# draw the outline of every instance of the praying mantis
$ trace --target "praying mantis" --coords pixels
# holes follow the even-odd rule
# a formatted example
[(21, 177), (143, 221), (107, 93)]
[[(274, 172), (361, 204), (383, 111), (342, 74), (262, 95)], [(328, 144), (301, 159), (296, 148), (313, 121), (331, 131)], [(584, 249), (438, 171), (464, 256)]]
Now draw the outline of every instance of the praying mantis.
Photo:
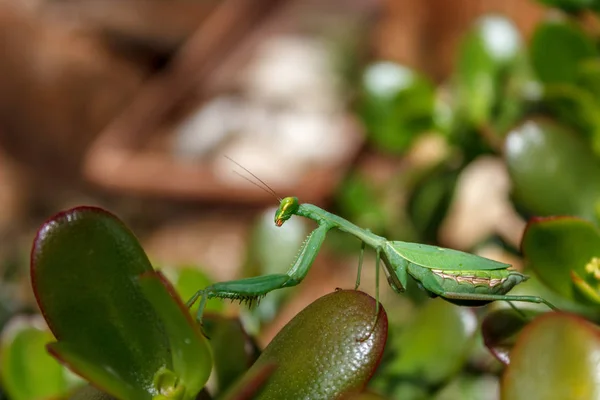
[(295, 197), (278, 198), (275, 192), (268, 185), (235, 161), (231, 160), (260, 182), (262, 186), (248, 179), (252, 183), (269, 192), (278, 199), (279, 205), (274, 217), (275, 226), (280, 227), (294, 215), (313, 220), (318, 226), (308, 236), (301, 247), (295, 261), (286, 273), (265, 275), (217, 283), (200, 290), (186, 304), (191, 307), (200, 297), (200, 302), (196, 317), (200, 324), (207, 299), (218, 298), (252, 302), (274, 290), (298, 285), (307, 275), (330, 229), (336, 229), (354, 236), (362, 242), (355, 288), (359, 287), (363, 261), (364, 249), (368, 246), (374, 249), (376, 254), (376, 316), (379, 308), (379, 272), (382, 264), (389, 284), (396, 293), (404, 292), (409, 279), (413, 279), (421, 289), (425, 291), (432, 297), (440, 297), (454, 304), (466, 306), (479, 306), (498, 300), (512, 302), (542, 303), (556, 311), (555, 306), (539, 296), (517, 295), (506, 294), (515, 286), (529, 278), (517, 271), (508, 269), (511, 265), (456, 250), (423, 244), (399, 241), (392, 241), (361, 228), (347, 220), (312, 204), (302, 203)]

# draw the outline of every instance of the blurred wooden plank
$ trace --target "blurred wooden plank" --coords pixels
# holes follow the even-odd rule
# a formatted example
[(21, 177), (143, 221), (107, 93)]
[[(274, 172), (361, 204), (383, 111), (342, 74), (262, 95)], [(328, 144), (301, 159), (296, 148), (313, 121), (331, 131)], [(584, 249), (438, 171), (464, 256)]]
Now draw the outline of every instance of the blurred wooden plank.
[(207, 78), (241, 40), (276, 8), (282, 0), (223, 0), (222, 2), (188, 40), (174, 57), (164, 71), (154, 76), (145, 84), (129, 106), (108, 126), (94, 146), (115, 145), (137, 148), (142, 144), (146, 133), (155, 130), (173, 108), (203, 80)]
[[(86, 177), (92, 182), (109, 190), (148, 195), (189, 199), (221, 200), (226, 197), (230, 202), (257, 203), (272, 202), (271, 195), (248, 185), (237, 186), (218, 180), (208, 162), (194, 162), (178, 160), (166, 149), (145, 146), (150, 135), (164, 135), (164, 125), (172, 110), (199, 92), (203, 98), (229, 87), (225, 82), (234, 81), (258, 43), (276, 32), (304, 32), (302, 24), (312, 24), (315, 12), (308, 12), (309, 16), (296, 27), (298, 16), (312, 5), (317, 11), (329, 6), (329, 15), (338, 16), (349, 10), (339, 8), (345, 4), (343, 0), (330, 1), (325, 4), (316, 0), (279, 3), (273, 0), (260, 0), (271, 7), (267, 10), (254, 3), (249, 11), (249, 1), (233, 0), (214, 11), (217, 15), (209, 17), (165, 72), (149, 81), (130, 107), (106, 129), (88, 153), (85, 168)], [(356, 153), (362, 141), (360, 126), (351, 115), (341, 117), (339, 123), (345, 131), (350, 150), (341, 163), (323, 167), (317, 166), (303, 177), (297, 186), (303, 188), (302, 193), (293, 192), (309, 202), (320, 202), (334, 187), (345, 170), (340, 164), (347, 164)], [(379, 0), (351, 0), (356, 15), (371, 15)], [(283, 193), (295, 187), (275, 188)], [(251, 10), (253, 25), (247, 20), (239, 21), (248, 17)], [(323, 11), (315, 14), (321, 17), (328, 15)], [(256, 9), (262, 9), (264, 13), (258, 14)]]
[(63, 23), (68, 21), (77, 25), (78, 30), (83, 33), (103, 37), (112, 45), (129, 51), (143, 49), (157, 53), (170, 54), (189, 38), (190, 34), (196, 30), (200, 24), (218, 5), (217, 1), (161, 0), (88, 0), (84, 1), (53, 1), (43, 5), (41, 12), (45, 18), (53, 18)]

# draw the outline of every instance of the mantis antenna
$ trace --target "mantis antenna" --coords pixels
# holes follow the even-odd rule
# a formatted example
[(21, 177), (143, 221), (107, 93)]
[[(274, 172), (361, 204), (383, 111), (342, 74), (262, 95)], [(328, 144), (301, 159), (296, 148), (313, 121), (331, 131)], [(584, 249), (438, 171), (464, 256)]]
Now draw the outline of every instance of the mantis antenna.
[(267, 184), (257, 176), (250, 171), (239, 163), (226, 155), (224, 157), (242, 169), (247, 173), (257, 180), (260, 184), (252, 180), (238, 172), (234, 170), (233, 172), (254, 185), (258, 187), (266, 192), (271, 194), (279, 203), (283, 199)]

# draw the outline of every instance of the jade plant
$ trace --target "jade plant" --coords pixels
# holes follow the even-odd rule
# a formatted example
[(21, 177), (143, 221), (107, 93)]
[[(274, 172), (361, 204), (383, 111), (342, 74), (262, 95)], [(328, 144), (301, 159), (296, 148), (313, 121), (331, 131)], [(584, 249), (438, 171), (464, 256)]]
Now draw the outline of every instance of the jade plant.
[[(34, 340), (18, 339), (12, 342), (4, 363), (4, 376), (16, 378), (22, 371), (18, 367), (26, 358), (12, 354), (25, 346), (18, 341), (23, 341), (39, 352), (41, 343), (47, 343), (47, 350), (58, 361), (91, 384), (74, 390), (58, 377), (64, 372), (58, 363), (47, 361), (52, 368), (45, 371), (39, 379), (55, 386), (46, 390), (16, 380), (6, 387), (17, 398), (42, 398), (46, 397), (83, 399), (110, 398), (133, 400), (141, 399), (188, 399), (205, 398), (242, 399), (246, 398), (277, 399), (284, 393), (296, 398), (334, 398), (343, 395), (360, 395), (380, 362), (387, 336), (387, 317), (382, 307), (374, 322), (375, 300), (364, 293), (352, 290), (339, 290), (319, 299), (302, 311), (260, 352), (237, 320), (208, 314), (202, 327), (197, 324), (172, 285), (160, 272), (154, 270), (134, 235), (117, 217), (102, 209), (91, 207), (78, 207), (58, 214), (44, 223), (35, 238), (31, 255), (31, 281), (39, 306), (51, 332), (33, 331)], [(205, 387), (211, 372), (216, 375), (217, 387), (209, 389)], [(25, 379), (35, 379), (35, 375), (25, 374)]]
[[(510, 293), (544, 296), (562, 311), (522, 305), (516, 310), (497, 302), (484, 308), (470, 309), (427, 297), (409, 282), (405, 297), (382, 290), (382, 310), (369, 340), (361, 340), (373, 321), (374, 299), (360, 291), (340, 290), (321, 298), (301, 312), (261, 351), (252, 338), (279, 310), (295, 290), (270, 294), (258, 308), (245, 312), (242, 321), (222, 315), (222, 302), (209, 303), (202, 328), (195, 323), (182, 301), (211, 281), (187, 269), (176, 274), (155, 272), (132, 232), (112, 214), (95, 208), (75, 208), (49, 219), (38, 233), (32, 254), (32, 284), (50, 331), (31, 321), (3, 335), (1, 354), (3, 387), (11, 398), (136, 399), (249, 398), (450, 399), (499, 397), (503, 399), (596, 398), (600, 395), (600, 370), (596, 358), (600, 344), (600, 149), (600, 70), (599, 35), (587, 23), (599, 17), (600, 1), (543, 0), (552, 11), (526, 40), (508, 19), (494, 15), (481, 18), (466, 33), (457, 50), (455, 67), (448, 80), (437, 87), (426, 73), (383, 59), (365, 67), (356, 111), (364, 123), (370, 148), (367, 153), (379, 157), (380, 164), (359, 161), (337, 192), (337, 214), (388, 238), (436, 243), (459, 196), (461, 184), (483, 160), (499, 164), (511, 189), (496, 195), (525, 228), (517, 239), (495, 229), (494, 223), (463, 250), (496, 249), (531, 278)], [(305, 225), (284, 226), (292, 231), (272, 231), (271, 210), (268, 221), (261, 217), (253, 233), (245, 270), (247, 277), (286, 271), (307, 231)], [(341, 252), (356, 265), (356, 243), (331, 234), (329, 252)], [(423, 161), (418, 154), (423, 142), (435, 148), (435, 156)], [(495, 183), (490, 179), (479, 192), (491, 192)], [(472, 224), (484, 225), (481, 213)], [(275, 239), (282, 252), (271, 251)], [(41, 345), (47, 343), (52, 359)], [(76, 378), (63, 365), (84, 379)]]
[(59, 214), (45, 223), (39, 231), (33, 246), (31, 260), (31, 274), (32, 284), (40, 309), (57, 341), (48, 345), (48, 351), (75, 372), (117, 398), (130, 399), (191, 399), (202, 389), (209, 377), (212, 361), (211, 351), (207, 340), (171, 286), (159, 272), (155, 272), (135, 237), (116, 217), (99, 209), (82, 207)]

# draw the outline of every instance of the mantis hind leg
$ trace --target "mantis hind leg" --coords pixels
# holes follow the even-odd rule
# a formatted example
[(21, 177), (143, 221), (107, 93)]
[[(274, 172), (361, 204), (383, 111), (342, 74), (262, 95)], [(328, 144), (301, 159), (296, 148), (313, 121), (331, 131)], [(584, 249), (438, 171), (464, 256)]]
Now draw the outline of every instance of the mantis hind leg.
[(516, 295), (507, 295), (485, 294), (464, 293), (446, 292), (442, 292), (439, 296), (446, 299), (459, 300), (488, 301), (496, 301), (517, 302), (524, 302), (540, 304), (544, 304), (553, 310), (557, 311), (559, 309), (546, 300), (538, 296)]
[[(559, 310), (555, 306), (546, 300), (539, 296), (519, 295), (495, 294), (470, 293), (452, 292), (445, 291), (437, 285), (427, 285), (427, 290), (447, 300), (474, 302), (506, 301), (514, 308), (511, 302), (524, 302), (540, 304), (544, 304), (552, 310)], [(461, 304), (465, 306), (469, 304)]]

